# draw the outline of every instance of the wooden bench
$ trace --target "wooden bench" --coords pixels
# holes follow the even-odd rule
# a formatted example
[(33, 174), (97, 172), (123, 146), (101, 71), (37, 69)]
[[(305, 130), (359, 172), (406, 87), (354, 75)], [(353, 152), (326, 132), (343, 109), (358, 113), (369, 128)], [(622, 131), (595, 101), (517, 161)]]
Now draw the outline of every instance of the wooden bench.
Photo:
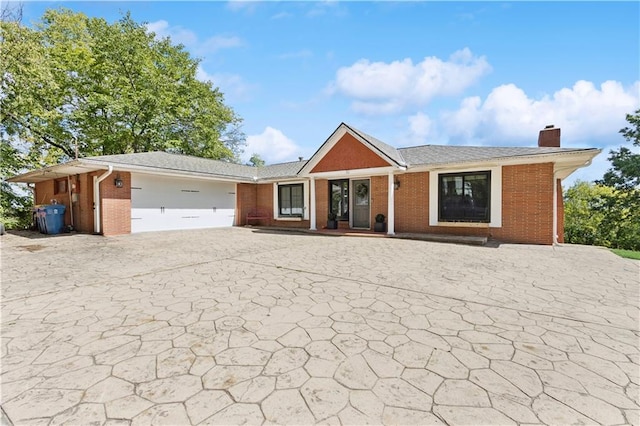
[(252, 221), (266, 220), (269, 220), (271, 217), (269, 209), (263, 208), (252, 208), (247, 214), (246, 219), (246, 223), (250, 225)]

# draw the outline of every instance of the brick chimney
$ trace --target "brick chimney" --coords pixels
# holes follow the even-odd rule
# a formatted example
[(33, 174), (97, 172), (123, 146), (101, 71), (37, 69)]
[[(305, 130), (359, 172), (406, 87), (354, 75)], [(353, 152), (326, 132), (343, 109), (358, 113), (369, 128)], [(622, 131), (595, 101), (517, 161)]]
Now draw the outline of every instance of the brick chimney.
[(539, 147), (560, 147), (561, 128), (555, 128), (554, 125), (547, 125), (544, 129), (540, 131), (539, 135), (538, 144)]

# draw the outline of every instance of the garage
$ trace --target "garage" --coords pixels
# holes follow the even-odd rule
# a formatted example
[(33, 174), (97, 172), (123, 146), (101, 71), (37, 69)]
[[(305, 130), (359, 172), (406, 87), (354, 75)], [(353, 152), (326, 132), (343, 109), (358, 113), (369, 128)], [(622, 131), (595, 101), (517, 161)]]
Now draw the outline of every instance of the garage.
[(235, 207), (236, 199), (234, 183), (194, 178), (183, 178), (137, 173), (131, 173), (131, 233), (155, 231), (225, 227), (233, 226), (235, 217)]

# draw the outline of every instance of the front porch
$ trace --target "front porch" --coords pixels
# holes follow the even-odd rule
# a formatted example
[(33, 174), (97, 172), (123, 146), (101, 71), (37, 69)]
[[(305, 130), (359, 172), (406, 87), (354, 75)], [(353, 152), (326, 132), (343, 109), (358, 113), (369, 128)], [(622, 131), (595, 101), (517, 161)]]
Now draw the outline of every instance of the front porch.
[(260, 232), (290, 232), (339, 237), (357, 237), (380, 238), (393, 238), (436, 242), (458, 244), (481, 246), (485, 246), (488, 242), (488, 238), (484, 236), (457, 235), (449, 234), (417, 233), (396, 233), (392, 235), (385, 232), (375, 232), (372, 230), (346, 229), (323, 229), (313, 230), (302, 228), (298, 228), (266, 226), (254, 226), (246, 225), (247, 228), (253, 228)]

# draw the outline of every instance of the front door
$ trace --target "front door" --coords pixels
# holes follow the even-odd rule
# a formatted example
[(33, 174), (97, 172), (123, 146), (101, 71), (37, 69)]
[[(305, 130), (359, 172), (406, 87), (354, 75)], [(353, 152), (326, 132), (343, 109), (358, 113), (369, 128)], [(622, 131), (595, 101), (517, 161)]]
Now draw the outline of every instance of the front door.
[(352, 228), (370, 228), (370, 183), (369, 179), (365, 179), (361, 180), (352, 180), (353, 207)]

